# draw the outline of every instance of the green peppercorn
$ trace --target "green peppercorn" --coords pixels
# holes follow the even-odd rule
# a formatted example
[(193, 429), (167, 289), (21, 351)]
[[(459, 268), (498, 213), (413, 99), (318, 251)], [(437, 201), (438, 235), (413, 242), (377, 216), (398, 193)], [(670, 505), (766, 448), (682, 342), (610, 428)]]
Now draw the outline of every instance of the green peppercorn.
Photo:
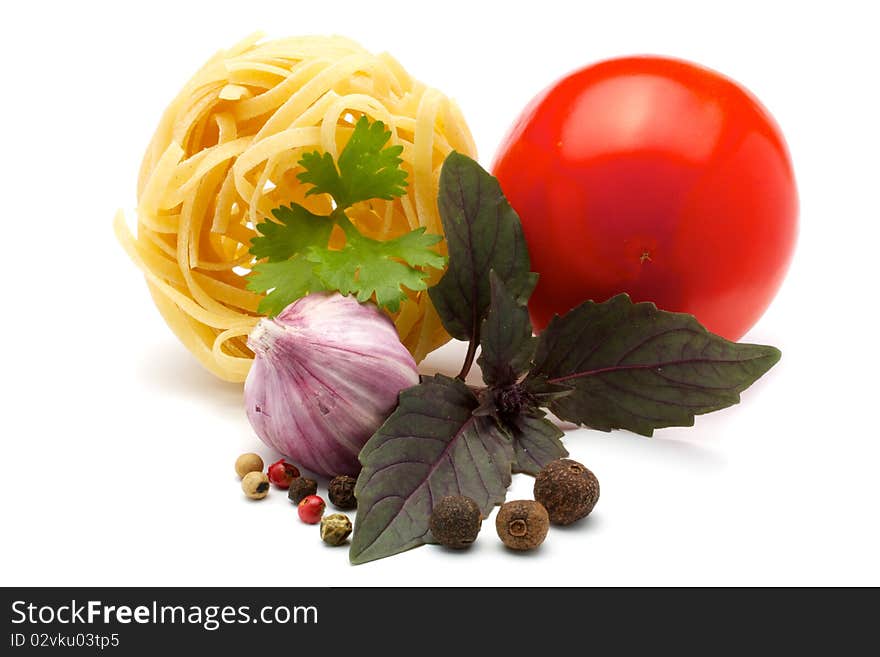
[(317, 483), (315, 480), (302, 477), (297, 477), (292, 480), (288, 489), (288, 496), (289, 500), (298, 505), (304, 498), (317, 493)]
[(259, 455), (255, 453), (248, 453), (240, 455), (236, 460), (235, 465), (236, 472), (240, 479), (250, 472), (259, 472), (263, 470), (264, 465), (263, 461)]
[(358, 506), (354, 491), (357, 480), (353, 477), (345, 475), (339, 475), (330, 480), (328, 487), (328, 496), (331, 503), (339, 509), (348, 510), (354, 509)]
[(458, 495), (443, 497), (433, 509), (429, 522), (429, 528), (434, 539), (442, 545), (457, 549), (467, 548), (475, 541), (481, 528), (482, 516), (478, 505), (474, 500), (465, 496)]
[(547, 509), (552, 524), (568, 525), (590, 514), (599, 498), (600, 490), (596, 476), (582, 464), (570, 459), (558, 459), (546, 465), (537, 475), (534, 486), (534, 498)]
[(267, 475), (262, 472), (249, 472), (243, 478), (241, 484), (242, 489), (248, 498), (256, 500), (260, 500), (266, 497), (269, 491), (269, 480)]
[(539, 546), (545, 540), (549, 527), (549, 517), (547, 511), (540, 503), (530, 500), (518, 500), (505, 503), (499, 510), (496, 519), (496, 529), (500, 539), (509, 548), (515, 550), (530, 550)]
[(338, 546), (344, 543), (352, 531), (352, 524), (348, 517), (342, 514), (332, 514), (322, 518), (320, 525), (320, 532), (322, 540), (332, 546)]

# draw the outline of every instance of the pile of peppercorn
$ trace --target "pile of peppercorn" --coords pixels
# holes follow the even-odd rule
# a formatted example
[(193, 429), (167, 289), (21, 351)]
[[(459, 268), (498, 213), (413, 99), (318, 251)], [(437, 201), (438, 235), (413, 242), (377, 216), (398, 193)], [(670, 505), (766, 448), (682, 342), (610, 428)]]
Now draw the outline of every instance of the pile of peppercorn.
[[(300, 519), (307, 524), (320, 524), (320, 533), (322, 540), (331, 545), (338, 546), (344, 544), (352, 531), (352, 523), (345, 514), (332, 514), (324, 517), (326, 505), (323, 499), (317, 495), (318, 484), (315, 480), (303, 477), (296, 466), (281, 459), (268, 467), (267, 474), (263, 472), (264, 463), (261, 457), (253, 452), (239, 456), (235, 463), (235, 471), (241, 479), (242, 489), (247, 497), (254, 500), (264, 499), (269, 493), (270, 483), (281, 489), (286, 489), (290, 500), (296, 505)], [(328, 496), (332, 504), (339, 509), (348, 510), (355, 509), (357, 505), (354, 490), (356, 481), (352, 476), (340, 475), (330, 480), (328, 487)]]
[[(501, 541), (510, 549), (521, 551), (536, 549), (546, 539), (550, 524), (568, 525), (590, 514), (599, 498), (600, 490), (596, 476), (582, 464), (570, 459), (558, 459), (546, 465), (536, 476), (534, 487), (534, 500), (514, 500), (502, 505), (496, 517), (496, 530)], [(257, 501), (268, 496), (271, 484), (288, 491), (288, 498), (296, 505), (300, 519), (307, 524), (320, 524), (321, 539), (332, 546), (343, 545), (352, 531), (352, 523), (346, 515), (340, 513), (323, 516), (327, 504), (317, 493), (318, 483), (314, 480), (301, 476), (298, 468), (282, 459), (269, 466), (267, 473), (263, 472), (263, 460), (255, 453), (242, 454), (236, 461), (235, 468), (246, 496)], [(476, 502), (467, 496), (444, 496), (433, 508), (429, 523), (431, 534), (437, 543), (455, 549), (468, 548), (476, 539), (482, 526), (482, 515)], [(356, 478), (340, 474), (329, 481), (328, 490), (329, 501), (339, 510), (352, 510), (358, 506), (354, 493)]]
[[(531, 550), (542, 544), (546, 537), (550, 524), (568, 525), (589, 515), (599, 498), (599, 482), (593, 473), (580, 463), (569, 459), (559, 459), (546, 465), (537, 475), (534, 487), (534, 500), (518, 500), (505, 503), (500, 508), (496, 517), (496, 530), (504, 545), (513, 550)], [(433, 509), (429, 525), (434, 540), (445, 546), (458, 549), (469, 547), (476, 539), (481, 527), (482, 519), (479, 508), (475, 501), (465, 496), (449, 496), (441, 499)]]

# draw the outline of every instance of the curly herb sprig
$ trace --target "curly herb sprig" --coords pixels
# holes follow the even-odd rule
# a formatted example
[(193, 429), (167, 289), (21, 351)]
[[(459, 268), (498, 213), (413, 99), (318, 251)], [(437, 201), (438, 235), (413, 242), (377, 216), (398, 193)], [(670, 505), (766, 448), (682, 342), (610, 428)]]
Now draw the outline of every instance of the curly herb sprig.
[[(315, 291), (334, 291), (355, 296), (361, 302), (371, 300), (394, 313), (407, 297), (405, 290), (426, 290), (427, 268), (441, 269), (447, 260), (433, 248), (443, 237), (426, 233), (423, 227), (390, 240), (380, 241), (365, 237), (348, 218), (347, 212), (354, 204), (373, 199), (390, 200), (405, 194), (407, 173), (402, 167), (402, 145), (386, 146), (391, 136), (381, 121), (372, 122), (362, 116), (336, 162), (329, 153), (310, 152), (303, 155), (298, 164), (304, 169), (297, 175), (300, 181), (311, 186), (306, 195), (328, 194), (336, 205), (330, 215), (318, 215), (297, 203), (273, 209), (274, 220), (263, 221), (255, 227), (260, 235), (252, 239), (250, 253), (264, 262), (256, 263), (248, 283), (248, 290), (267, 293), (258, 309), (262, 314), (275, 315), (295, 300)], [(333, 226), (338, 226), (346, 237), (344, 247), (337, 249), (328, 248)]]

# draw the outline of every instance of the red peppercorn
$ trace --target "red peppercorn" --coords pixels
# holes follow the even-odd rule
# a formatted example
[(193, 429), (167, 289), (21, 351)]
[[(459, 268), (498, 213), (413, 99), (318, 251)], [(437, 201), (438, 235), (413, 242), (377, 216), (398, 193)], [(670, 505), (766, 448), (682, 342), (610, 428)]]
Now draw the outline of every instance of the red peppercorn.
[(292, 464), (288, 463), (282, 459), (269, 466), (267, 473), (270, 481), (279, 488), (285, 489), (289, 488), (291, 481), (301, 475), (298, 468)]
[(301, 500), (298, 506), (298, 513), (301, 520), (308, 524), (317, 524), (322, 518), (325, 507), (325, 502), (320, 496), (314, 495), (309, 495)]

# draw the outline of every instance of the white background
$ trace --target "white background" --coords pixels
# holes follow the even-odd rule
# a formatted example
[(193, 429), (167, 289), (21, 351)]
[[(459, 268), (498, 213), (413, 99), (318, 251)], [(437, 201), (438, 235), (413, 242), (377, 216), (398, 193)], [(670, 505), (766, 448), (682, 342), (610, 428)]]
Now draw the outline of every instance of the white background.
[[(869, 3), (555, 2), (269, 2), (11, 3), (0, 20), (0, 178), (4, 268), (2, 310), (2, 440), (0, 582), (5, 585), (427, 585), (880, 584), (877, 474), (880, 461), (876, 287), (880, 267), (878, 45)], [(114, 242), (110, 223), (116, 207), (132, 208), (139, 160), (163, 108), (203, 60), (257, 28), (276, 36), (331, 32), (356, 38), (373, 50), (390, 50), (413, 74), (459, 100), (487, 166), (501, 137), (529, 98), (564, 72), (605, 57), (653, 52), (687, 58), (720, 70), (749, 87), (775, 115), (790, 144), (801, 196), (801, 234), (793, 267), (773, 306), (745, 339), (781, 346), (783, 361), (744, 395), (741, 406), (697, 419), (695, 428), (662, 430), (651, 440), (620, 432), (569, 431), (565, 441), (573, 456), (598, 473), (602, 499), (587, 522), (552, 532), (538, 553), (522, 556), (503, 550), (489, 519), (474, 549), (463, 555), (428, 546), (369, 565), (349, 567), (346, 550), (327, 548), (278, 491), (260, 504), (243, 499), (232, 465), (239, 452), (253, 450), (273, 458), (252, 433), (241, 407), (241, 389), (208, 376), (176, 341), (153, 307), (141, 277)], [(457, 346), (434, 356), (427, 365), (457, 370)], [(531, 479), (517, 475), (509, 499), (531, 497)]]

